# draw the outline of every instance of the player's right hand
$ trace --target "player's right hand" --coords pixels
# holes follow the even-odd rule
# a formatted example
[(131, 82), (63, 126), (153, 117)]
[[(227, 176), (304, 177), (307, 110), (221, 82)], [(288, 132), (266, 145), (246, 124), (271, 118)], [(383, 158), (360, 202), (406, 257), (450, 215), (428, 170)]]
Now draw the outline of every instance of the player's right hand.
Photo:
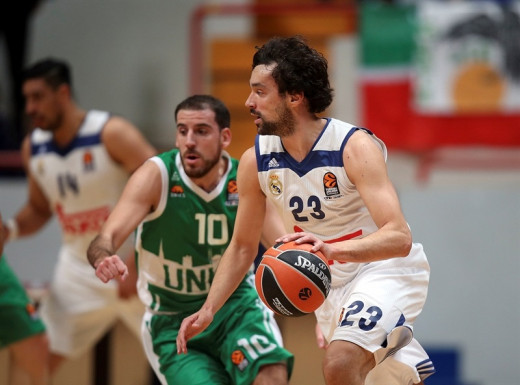
[(113, 256), (104, 257), (96, 266), (95, 274), (102, 282), (106, 283), (112, 279), (117, 278), (124, 280), (128, 277), (128, 269), (125, 263), (121, 259), (118, 255), (111, 255)]
[(194, 336), (200, 333), (207, 328), (213, 319), (213, 314), (209, 311), (203, 308), (192, 315), (187, 317), (183, 320), (180, 328), (178, 334), (176, 341), (178, 354), (187, 354), (187, 341)]

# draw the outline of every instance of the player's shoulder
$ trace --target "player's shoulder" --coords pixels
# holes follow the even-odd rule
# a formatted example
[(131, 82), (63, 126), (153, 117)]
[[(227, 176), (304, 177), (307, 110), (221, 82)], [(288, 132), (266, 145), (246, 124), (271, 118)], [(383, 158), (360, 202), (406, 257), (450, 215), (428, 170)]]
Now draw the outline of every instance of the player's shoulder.
[(246, 149), (242, 155), (241, 156), (239, 161), (238, 161), (240, 165), (245, 164), (252, 162), (256, 164), (256, 156), (255, 147), (251, 147), (247, 149)]
[(346, 143), (345, 147), (345, 151), (351, 151), (355, 152), (362, 151), (376, 151), (380, 152), (384, 147), (383, 142), (378, 138), (369, 130), (359, 127), (355, 127), (350, 134)]
[(128, 130), (137, 130), (136, 126), (126, 118), (122, 116), (118, 115), (110, 115), (106, 121), (104, 128), (104, 132), (111, 134), (124, 135), (125, 131), (128, 132)]
[(123, 139), (127, 139), (136, 135), (133, 135), (139, 131), (135, 125), (126, 118), (122, 116), (118, 115), (109, 114), (106, 120), (103, 124), (102, 128), (101, 135), (102, 140), (105, 145), (111, 143), (117, 143)]

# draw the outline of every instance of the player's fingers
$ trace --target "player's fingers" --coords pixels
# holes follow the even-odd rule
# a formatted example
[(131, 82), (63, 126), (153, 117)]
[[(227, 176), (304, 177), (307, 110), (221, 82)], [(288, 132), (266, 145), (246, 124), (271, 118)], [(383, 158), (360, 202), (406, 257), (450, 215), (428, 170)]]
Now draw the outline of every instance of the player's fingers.
[(126, 266), (120, 259), (118, 256), (112, 256), (106, 258), (97, 266), (96, 271), (96, 275), (102, 282), (106, 283), (110, 280), (116, 277), (122, 277), (122, 279), (126, 279), (126, 276), (128, 276), (128, 270)]
[(119, 275), (116, 267), (109, 261), (104, 261), (98, 266), (99, 270), (103, 273), (106, 278), (110, 280)]
[(125, 265), (125, 268), (122, 270), (120, 270), (120, 274), (121, 278), (123, 281), (126, 280), (129, 274), (128, 270)]
[(194, 334), (191, 330), (193, 326), (193, 324), (197, 319), (197, 315), (195, 314), (184, 319), (178, 332), (177, 341), (177, 350), (178, 354), (187, 354), (187, 342), (190, 337)]
[(114, 268), (115, 266), (117, 276), (120, 276), (122, 280), (125, 280), (129, 274), (128, 269), (126, 265), (123, 261), (118, 258), (114, 261)]
[(307, 244), (308, 244), (312, 245), (311, 252), (315, 252), (320, 249), (320, 242), (322, 242), (312, 235), (306, 235), (294, 240), (294, 243), (298, 245)]
[(180, 354), (186, 353), (186, 341), (185, 337), (186, 329), (186, 324), (185, 326), (186, 319), (184, 319), (178, 332), (176, 340), (177, 349), (177, 353)]
[(116, 255), (105, 258), (98, 267), (102, 267), (104, 272), (107, 277), (111, 279), (117, 277), (124, 276), (128, 271), (126, 266), (118, 256)]
[(322, 248), (324, 244), (322, 241), (318, 241), (314, 243), (313, 246), (310, 251), (314, 253), (318, 251), (322, 251), (323, 252)]
[(300, 238), (306, 234), (301, 232), (299, 233), (295, 233), (287, 234), (276, 239), (275, 242), (282, 242), (286, 243), (292, 241), (294, 241)]
[(105, 274), (102, 269), (98, 266), (96, 269), (95, 273), (96, 275), (103, 283), (107, 283), (109, 280), (109, 279)]

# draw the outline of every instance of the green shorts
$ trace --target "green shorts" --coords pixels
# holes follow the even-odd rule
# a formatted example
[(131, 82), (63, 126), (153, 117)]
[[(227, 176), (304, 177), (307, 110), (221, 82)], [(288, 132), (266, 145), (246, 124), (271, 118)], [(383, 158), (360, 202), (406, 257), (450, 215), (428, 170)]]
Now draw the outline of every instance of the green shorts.
[(45, 328), (25, 290), (21, 283), (7, 263), (5, 256), (0, 257), (0, 349), (14, 343), (45, 331)]
[(188, 354), (177, 355), (176, 344), (176, 337), (182, 321), (189, 314), (171, 315), (152, 315), (147, 319), (145, 315), (145, 323), (147, 327), (143, 340), (146, 345), (148, 340), (151, 346), (145, 346), (147, 352), (153, 352), (154, 357), (148, 357), (159, 377), (168, 384), (199, 385), (247, 385), (253, 382), (261, 366), (266, 364), (285, 363), (290, 377), (295, 357), (283, 347), (280, 332), (272, 314), (259, 299), (254, 288), (243, 290), (242, 286), (231, 298), (215, 316), (214, 320), (206, 330), (188, 341)]

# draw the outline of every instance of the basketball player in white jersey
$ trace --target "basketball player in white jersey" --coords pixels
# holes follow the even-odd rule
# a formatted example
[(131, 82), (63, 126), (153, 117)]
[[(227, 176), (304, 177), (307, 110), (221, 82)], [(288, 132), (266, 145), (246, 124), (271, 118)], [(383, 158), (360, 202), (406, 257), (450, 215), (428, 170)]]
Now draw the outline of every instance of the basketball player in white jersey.
[[(23, 93), (26, 103), (25, 110), (35, 128), (22, 142), (22, 156), (28, 179), (28, 199), (24, 206), (5, 225), (8, 240), (30, 235), (41, 229), (53, 215), (57, 216), (62, 231), (62, 243), (48, 295), (42, 300), (41, 311), (50, 342), (50, 371), (52, 375), (64, 358), (76, 358), (94, 346), (119, 318), (140, 338), (140, 322), (144, 308), (135, 294), (135, 277), (118, 286), (115, 281), (110, 285), (103, 285), (92, 272), (86, 257), (86, 251), (90, 242), (96, 235), (118, 199), (130, 174), (156, 152), (134, 125), (122, 117), (111, 116), (108, 112), (95, 110), (85, 111), (73, 99), (70, 68), (66, 62), (46, 58), (27, 69), (23, 77)], [(132, 267), (133, 257), (131, 239), (123, 251)]]
[(298, 37), (272, 38), (254, 54), (250, 81), (251, 91), (246, 103), (253, 116), (259, 133), (254, 147), (246, 151), (241, 159), (237, 179), (240, 203), (232, 240), (221, 261), (206, 301), (199, 311), (184, 320), (177, 338), (179, 350), (186, 353), (186, 341), (206, 328), (229, 295), (246, 272), (254, 257), (264, 213), (263, 203), (267, 198), (276, 206), (288, 233), (277, 241), (313, 244), (313, 250), (320, 250), (329, 260), (332, 276), (332, 288), (325, 302), (316, 312), (320, 336), (328, 343), (322, 368), (327, 385), (404, 385), (419, 384), (435, 370), (425, 351), (413, 337), (413, 325), (423, 307), (427, 294), (429, 278), (429, 266), (421, 245), (413, 242), (409, 226), (404, 218), (396, 192), (387, 174), (385, 145), (370, 132), (332, 118), (322, 118), (317, 115), (328, 107), (332, 100), (332, 90), (329, 84), (326, 59)]

